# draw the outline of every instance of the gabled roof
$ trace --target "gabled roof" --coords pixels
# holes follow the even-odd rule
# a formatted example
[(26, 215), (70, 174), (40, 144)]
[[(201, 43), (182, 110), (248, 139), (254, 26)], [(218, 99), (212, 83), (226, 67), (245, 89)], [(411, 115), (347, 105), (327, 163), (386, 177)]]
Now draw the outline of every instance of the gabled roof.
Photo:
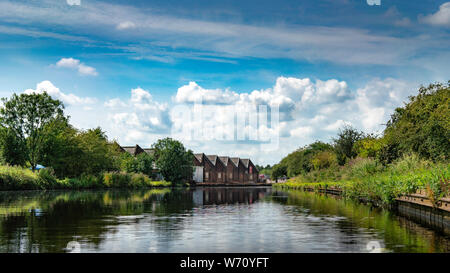
[(201, 164), (203, 160), (203, 155), (205, 154), (201, 153), (199, 154), (194, 154), (194, 156)]
[(216, 165), (218, 156), (216, 155), (207, 155), (207, 157), (211, 162), (214, 166)]
[(247, 169), (249, 165), (249, 161), (251, 160), (247, 159), (240, 159), (243, 164)]
[(140, 146), (136, 144), (135, 146), (121, 146), (123, 150), (124, 150), (134, 156), (143, 152), (145, 151), (140, 147)]
[(235, 157), (234, 158), (230, 158), (230, 161), (237, 167), (238, 167), (240, 159), (241, 158)]
[(147, 154), (152, 155), (155, 153), (155, 149), (151, 148), (145, 148), (143, 149)]
[(229, 161), (230, 161), (230, 158), (227, 156), (219, 156), (219, 158), (223, 163), (226, 167), (227, 166)]

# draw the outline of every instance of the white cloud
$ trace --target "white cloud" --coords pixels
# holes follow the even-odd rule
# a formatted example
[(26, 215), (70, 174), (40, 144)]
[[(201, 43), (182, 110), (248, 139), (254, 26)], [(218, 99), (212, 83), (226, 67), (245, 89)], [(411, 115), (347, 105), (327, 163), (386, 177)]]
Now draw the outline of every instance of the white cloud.
[(267, 105), (271, 107), (278, 106), (280, 111), (280, 120), (291, 120), (294, 113), (309, 108), (313, 105), (319, 105), (348, 100), (351, 96), (346, 82), (333, 79), (325, 81), (318, 80), (314, 83), (308, 78), (301, 79), (292, 77), (278, 77), (275, 84), (272, 88), (261, 90), (255, 90), (249, 93), (239, 93), (226, 89), (205, 89), (194, 82), (192, 82), (179, 88), (175, 97), (174, 101), (178, 103), (199, 103), (214, 104), (245, 105), (249, 104), (256, 105)]
[(355, 103), (359, 109), (362, 125), (365, 130), (374, 130), (381, 131), (385, 124), (396, 107), (400, 107), (407, 101), (407, 97), (415, 91), (413, 86), (405, 82), (390, 78), (382, 80), (380, 79), (374, 79), (367, 83), (363, 88), (358, 88)]
[(78, 68), (79, 64), (80, 66), (80, 61), (76, 59), (70, 58), (63, 58), (57, 62), (56, 65), (57, 67), (72, 68)]
[(119, 23), (116, 27), (116, 29), (120, 30), (131, 29), (136, 27), (136, 24), (132, 22), (128, 21), (126, 21)]
[(78, 5), (78, 6), (81, 5), (81, 0), (66, 0), (67, 4), (71, 6)]
[(313, 128), (310, 126), (306, 126), (302, 127), (299, 127), (290, 131), (290, 135), (293, 137), (304, 137), (309, 135), (313, 132)]
[(178, 103), (198, 103), (221, 104), (231, 104), (239, 100), (239, 95), (235, 92), (229, 90), (213, 89), (205, 89), (200, 86), (195, 82), (188, 82), (190, 83), (179, 88), (174, 100)]
[(94, 67), (87, 66), (83, 64), (80, 64), (78, 68), (78, 72), (83, 75), (87, 75), (96, 76), (98, 75), (98, 73)]
[(58, 88), (53, 85), (50, 81), (46, 80), (37, 84), (36, 89), (28, 89), (23, 92), (27, 94), (36, 93), (42, 93), (45, 91), (51, 96), (56, 99), (58, 99), (62, 101), (65, 105), (78, 105), (91, 104), (95, 103), (96, 100), (94, 98), (90, 98), (88, 97), (84, 98), (77, 96), (73, 94), (68, 94), (64, 93)]
[(82, 75), (87, 75), (96, 76), (99, 74), (98, 73), (94, 67), (88, 66), (80, 62), (80, 60), (72, 58), (62, 58), (56, 63), (56, 67), (63, 68), (76, 69)]
[[(167, 104), (155, 102), (148, 91), (138, 87), (138, 88), (131, 90), (131, 98), (127, 101), (123, 101), (117, 98), (109, 100), (104, 103), (105, 106), (110, 109), (109, 120), (113, 122), (114, 126), (126, 133), (128, 138), (135, 139), (138, 135), (137, 131), (141, 132), (144, 135), (150, 133), (162, 133), (170, 131), (171, 122), (169, 115), (169, 109)], [(128, 136), (129, 134), (133, 134), (133, 137)]]
[(425, 23), (438, 26), (450, 26), (450, 2), (446, 2), (440, 6), (438, 11), (436, 13), (421, 17), (418, 19)]
[(125, 107), (128, 105), (120, 99), (118, 98), (113, 98), (115, 99), (111, 99), (105, 102), (104, 105), (105, 106), (109, 108), (118, 108)]
[[(139, 87), (131, 90), (127, 99), (114, 98), (106, 101), (101, 105), (89, 105), (89, 112), (84, 106), (70, 108), (70, 115), (74, 117), (75, 125), (85, 128), (100, 126), (106, 130), (110, 138), (116, 139), (123, 145), (138, 144), (144, 146), (150, 145), (160, 138), (169, 136), (180, 140), (189, 148), (197, 152), (235, 156), (248, 156), (258, 163), (271, 164), (277, 162), (284, 156), (297, 148), (317, 140), (330, 141), (343, 126), (351, 125), (368, 133), (381, 131), (390, 114), (407, 99), (407, 96), (416, 93), (416, 87), (406, 82), (396, 79), (373, 79), (355, 90), (350, 90), (345, 82), (334, 79), (312, 81), (312, 79), (279, 77), (270, 88), (244, 93), (240, 93), (225, 89), (206, 89), (193, 83), (183, 86), (190, 89), (193, 97), (206, 92), (210, 98), (209, 103), (203, 105), (205, 114), (200, 118), (193, 117), (186, 122), (184, 118), (192, 113), (195, 99), (181, 92), (180, 101), (189, 103), (176, 106), (185, 106), (188, 111), (176, 116), (172, 114), (173, 106), (155, 100), (149, 91)], [(247, 134), (245, 140), (236, 141), (234, 112), (241, 113), (235, 107), (258, 104), (269, 105), (280, 98), (289, 100), (294, 107), (288, 111), (291, 118), (282, 120), (274, 126), (270, 124), (246, 124), (237, 130), (247, 133), (256, 132), (260, 141), (249, 141)], [(211, 132), (206, 132), (206, 138), (186, 134), (173, 135), (171, 129), (183, 123), (189, 129), (201, 128), (206, 124), (213, 125)], [(81, 103), (84, 99), (65, 94), (48, 82), (39, 84), (36, 90), (46, 89), (66, 101)], [(281, 137), (277, 151), (267, 151), (261, 148), (261, 143), (277, 136)], [(221, 136), (224, 140), (218, 140), (216, 136)], [(175, 94), (172, 102), (177, 103)], [(178, 90), (184, 90), (182, 85)]]
[(345, 121), (340, 119), (326, 126), (324, 129), (328, 131), (332, 131), (334, 132), (345, 126), (350, 126), (352, 125), (351, 122)]

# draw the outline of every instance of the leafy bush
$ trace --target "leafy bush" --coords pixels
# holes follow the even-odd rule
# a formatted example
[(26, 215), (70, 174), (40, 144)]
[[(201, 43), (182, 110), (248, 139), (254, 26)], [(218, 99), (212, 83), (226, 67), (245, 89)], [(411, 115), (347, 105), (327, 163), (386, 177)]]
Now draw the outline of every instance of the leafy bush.
[(116, 172), (106, 172), (100, 175), (84, 174), (77, 178), (73, 178), (57, 179), (52, 168), (45, 168), (34, 172), (28, 169), (19, 167), (5, 166), (0, 166), (0, 190), (25, 190), (48, 189), (82, 189), (105, 188), (123, 188), (130, 187), (134, 188), (149, 187), (167, 187), (172, 185), (172, 182), (162, 181), (152, 181), (146, 174), (135, 174)]
[(344, 165), (347, 161), (357, 156), (357, 152), (355, 150), (355, 144), (363, 138), (364, 134), (358, 131), (354, 128), (350, 126), (346, 126), (339, 131), (337, 138), (333, 139), (334, 145), (335, 150), (338, 162), (340, 165)]
[(369, 135), (359, 140), (355, 143), (354, 148), (357, 154), (357, 156), (364, 158), (370, 157), (371, 158), (376, 158), (378, 155), (383, 145), (383, 139), (377, 138), (377, 137), (373, 135)]
[(376, 160), (369, 158), (357, 158), (349, 162), (349, 165), (351, 169), (351, 176), (357, 178), (363, 178), (372, 175), (376, 174), (378, 172), (382, 171), (383, 167)]
[(58, 182), (53, 169), (51, 168), (45, 168), (38, 171), (38, 184), (41, 189), (43, 189), (52, 188), (56, 186)]
[(38, 179), (37, 174), (28, 169), (20, 168), (22, 167), (4, 166), (0, 166), (0, 190), (26, 190), (39, 189), (39, 184), (37, 181)]
[(330, 167), (335, 164), (337, 164), (337, 159), (335, 154), (331, 151), (323, 151), (318, 153), (312, 158), (311, 162), (315, 170), (325, 169)]
[(432, 84), (427, 87), (420, 88), (418, 95), (410, 97), (410, 101), (403, 107), (397, 108), (388, 123), (384, 133), (389, 145), (396, 146), (401, 153), (412, 152), (418, 153), (420, 157), (431, 159), (435, 161), (444, 161), (450, 158), (450, 81), (446, 84)]

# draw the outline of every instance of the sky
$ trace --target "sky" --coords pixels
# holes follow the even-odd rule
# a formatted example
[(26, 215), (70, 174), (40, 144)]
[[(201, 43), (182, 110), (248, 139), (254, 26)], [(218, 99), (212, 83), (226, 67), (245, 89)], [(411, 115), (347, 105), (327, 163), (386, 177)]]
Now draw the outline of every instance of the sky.
[[(244, 157), (249, 157), (257, 164), (273, 164), (294, 150), (317, 140), (330, 142), (342, 126), (350, 125), (367, 133), (381, 133), (394, 108), (402, 106), (410, 95), (416, 94), (419, 87), (435, 82), (447, 82), (450, 78), (450, 2), (435, 0), (306, 0), (184, 1), (180, 0), (148, 1), (40, 0), (1, 0), (0, 8), (0, 97), (8, 97), (13, 93), (47, 92), (64, 103), (72, 124), (81, 129), (100, 127), (121, 144), (147, 147), (163, 136), (177, 138), (195, 152)], [(245, 116), (247, 109), (257, 109), (254, 120), (251, 114)], [(244, 123), (239, 128), (239, 119), (243, 116)], [(266, 115), (259, 106), (266, 107)]]

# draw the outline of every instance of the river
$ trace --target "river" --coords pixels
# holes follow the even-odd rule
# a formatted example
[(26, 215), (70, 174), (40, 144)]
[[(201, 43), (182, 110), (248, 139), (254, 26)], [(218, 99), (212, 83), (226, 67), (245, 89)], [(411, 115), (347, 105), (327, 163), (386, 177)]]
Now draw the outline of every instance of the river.
[(385, 210), (330, 196), (298, 191), (279, 191), (265, 187), (229, 188), (225, 188), (121, 190), (0, 192), (0, 252), (66, 252), (70, 251), (89, 252), (366, 252), (370, 251), (397, 252), (450, 252), (450, 238)]

